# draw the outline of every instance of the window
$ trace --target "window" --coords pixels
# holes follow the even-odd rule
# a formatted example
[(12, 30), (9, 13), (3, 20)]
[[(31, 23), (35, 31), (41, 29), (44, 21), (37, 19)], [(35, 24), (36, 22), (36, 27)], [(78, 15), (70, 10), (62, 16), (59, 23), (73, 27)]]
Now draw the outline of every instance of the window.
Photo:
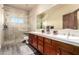
[(11, 22), (18, 24), (23, 24), (24, 22), (25, 21), (21, 18), (15, 17), (17, 16), (12, 16), (11, 18)]

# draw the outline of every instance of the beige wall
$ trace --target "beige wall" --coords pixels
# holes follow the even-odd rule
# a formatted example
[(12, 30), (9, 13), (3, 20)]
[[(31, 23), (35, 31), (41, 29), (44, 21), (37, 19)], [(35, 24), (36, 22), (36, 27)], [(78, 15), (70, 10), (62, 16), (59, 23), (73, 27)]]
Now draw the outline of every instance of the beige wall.
[(79, 4), (65, 4), (63, 5), (58, 5), (45, 12), (46, 14), (45, 18), (43, 19), (45, 24), (46, 20), (47, 22), (46, 26), (47, 25), (51, 25), (55, 26), (56, 29), (62, 29), (63, 24), (62, 26), (63, 22), (62, 19), (63, 21), (62, 17), (63, 18), (62, 16), (65, 14), (72, 12), (77, 9), (79, 8)]
[(1, 49), (1, 45), (3, 40), (3, 30), (4, 18), (4, 13), (3, 6), (4, 5), (0, 4), (0, 47)]
[(50, 8), (55, 6), (57, 4), (39, 4), (37, 8), (37, 15), (42, 13), (45, 12), (45, 11), (50, 9)]
[(36, 7), (32, 9), (29, 13), (28, 18), (29, 28), (28, 26), (29, 31), (36, 31), (36, 26), (37, 14), (37, 5)]

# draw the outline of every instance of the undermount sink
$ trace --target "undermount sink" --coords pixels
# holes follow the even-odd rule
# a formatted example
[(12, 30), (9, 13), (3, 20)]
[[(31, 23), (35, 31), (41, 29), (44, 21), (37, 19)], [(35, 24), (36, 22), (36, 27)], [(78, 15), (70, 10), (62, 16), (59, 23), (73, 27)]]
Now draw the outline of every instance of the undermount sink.
[(68, 40), (74, 42), (79, 43), (79, 37), (75, 36), (69, 36)]
[(67, 39), (67, 35), (54, 35), (55, 37), (63, 39)]
[(77, 36), (69, 36), (69, 39), (78, 39), (79, 41), (79, 37)]

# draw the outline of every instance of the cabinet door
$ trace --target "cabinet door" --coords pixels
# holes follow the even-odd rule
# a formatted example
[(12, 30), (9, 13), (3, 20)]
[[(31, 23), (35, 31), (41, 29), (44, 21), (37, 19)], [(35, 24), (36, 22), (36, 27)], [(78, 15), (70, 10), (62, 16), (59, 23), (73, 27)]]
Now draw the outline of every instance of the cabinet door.
[(56, 51), (55, 46), (52, 46), (52, 40), (50, 39), (45, 38), (44, 41), (44, 54), (49, 55), (56, 55)]
[(32, 34), (29, 34), (29, 44), (31, 44), (32, 46), (33, 42), (32, 38), (33, 38)]
[(43, 47), (40, 43), (38, 46), (39, 53), (40, 51), (43, 55)]
[(73, 55), (74, 49), (73, 45), (68, 44), (61, 42), (57, 42), (58, 46), (60, 50), (60, 54), (63, 55)]
[(43, 37), (38, 36), (38, 49), (42, 54), (43, 52)]
[(33, 35), (33, 45), (36, 49), (37, 47), (37, 35)]
[(52, 45), (56, 55), (60, 55), (61, 52), (59, 46), (59, 42), (54, 40), (52, 40)]
[(34, 35), (32, 33), (31, 37), (32, 43), (31, 45), (34, 46)]

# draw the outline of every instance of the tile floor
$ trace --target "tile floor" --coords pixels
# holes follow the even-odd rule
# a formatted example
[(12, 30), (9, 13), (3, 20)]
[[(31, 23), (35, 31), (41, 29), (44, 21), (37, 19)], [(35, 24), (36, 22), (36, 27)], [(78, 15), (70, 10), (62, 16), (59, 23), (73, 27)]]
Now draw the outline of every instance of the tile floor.
[(39, 55), (40, 53), (36, 51), (33, 47), (27, 44), (23, 43), (16, 43), (18, 44), (13, 44), (1, 46), (3, 47), (0, 49), (0, 55)]

